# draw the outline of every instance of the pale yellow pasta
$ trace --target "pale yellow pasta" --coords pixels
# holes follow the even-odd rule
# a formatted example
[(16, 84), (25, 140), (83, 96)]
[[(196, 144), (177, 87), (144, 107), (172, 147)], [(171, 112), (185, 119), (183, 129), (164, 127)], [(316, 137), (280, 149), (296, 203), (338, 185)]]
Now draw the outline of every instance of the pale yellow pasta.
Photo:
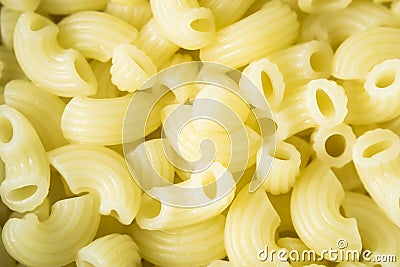
[(44, 221), (48, 219), (50, 213), (51, 205), (50, 201), (48, 197), (46, 197), (44, 201), (37, 207), (31, 211), (29, 211), (22, 213), (16, 212), (12, 212), (9, 217), (9, 219), (13, 218), (17, 218), (21, 219), (27, 215), (28, 214), (33, 214), (37, 217), (39, 221)]
[[(59, 31), (58, 27), (50, 20), (40, 15), (33, 13), (23, 13), (20, 17), (15, 28), (14, 41), (14, 48), (16, 57), (22, 69), (28, 78), (33, 82), (51, 93), (62, 96), (69, 97), (79, 94), (88, 95), (95, 94), (97, 86), (95, 77), (90, 67), (84, 57), (78, 51), (71, 49), (63, 49), (58, 42), (57, 38)], [(35, 50), (35, 53), (30, 52)]]
[(350, 80), (351, 79), (365, 79), (367, 76), (369, 71), (377, 64), (385, 60), (400, 57), (400, 51), (398, 47), (400, 44), (400, 29), (391, 27), (373, 27), (359, 33), (354, 34), (343, 42), (336, 51), (333, 59), (332, 68), (332, 75), (337, 78)]
[(132, 151), (125, 151), (125, 158), (129, 168), (135, 175), (135, 177), (143, 189), (146, 190), (156, 187), (165, 186), (172, 184), (174, 180), (174, 167), (165, 153), (165, 147), (167, 141), (159, 138), (156, 139), (148, 140), (139, 145)]
[(400, 115), (392, 120), (384, 122), (380, 124), (381, 127), (389, 129), (400, 136)]
[[(303, 251), (308, 250), (310, 249), (298, 238), (288, 237), (282, 237), (284, 238), (279, 238), (277, 242), (278, 246), (279, 246), (288, 250), (289, 251), (297, 251), (299, 255), (302, 255)], [(308, 264), (312, 264), (313, 260), (310, 256), (310, 259), (305, 258), (303, 259), (299, 257), (299, 261), (290, 261), (291, 266), (293, 267), (297, 267), (304, 266)], [(293, 255), (293, 257), (296, 257), (297, 255)]]
[(333, 166), (332, 170), (335, 174), (335, 175), (341, 183), (344, 190), (347, 191), (352, 191), (356, 192), (365, 193), (366, 192), (364, 187), (356, 170), (353, 162), (350, 162), (340, 168), (334, 168)]
[(21, 0), (17, 1), (11, 0), (0, 0), (1, 4), (9, 8), (19, 11), (23, 12), (26, 11), (34, 11), (39, 5), (41, 1), (42, 0)]
[(90, 63), (91, 69), (92, 67), (93, 72), (96, 77), (98, 86), (96, 94), (90, 97), (102, 99), (103, 98), (114, 98), (119, 96), (120, 92), (116, 86), (112, 83), (110, 69), (112, 65), (112, 61), (105, 62), (101, 62), (96, 60), (92, 60)]
[(76, 263), (78, 267), (89, 267), (94, 266), (98, 267), (121, 266), (132, 267), (141, 266), (141, 257), (139, 253), (139, 248), (129, 235), (111, 234), (97, 239), (93, 241), (88, 245), (79, 250), (76, 257)]
[(371, 197), (384, 212), (389, 219), (398, 226), (400, 226), (400, 209), (399, 205), (400, 193), (400, 185), (398, 182), (400, 175), (400, 137), (388, 129), (377, 129), (367, 132), (358, 138), (356, 143), (353, 148), (353, 160), (358, 173), (365, 188)]
[(276, 231), (276, 237), (279, 238), (290, 236), (297, 236), (297, 235), (292, 222), (290, 210), (290, 206), (291, 196), (292, 192), (288, 192), (290, 193), (275, 195), (271, 194), (267, 194), (268, 197), (272, 205), (279, 216), (281, 221)]
[(256, 85), (258, 89), (262, 92), (271, 108), (275, 109), (279, 106), (283, 99), (284, 94), (285, 86), (282, 73), (276, 64), (273, 63), (267, 59), (265, 58), (256, 61), (251, 62), (241, 73), (247, 77), (247, 79), (241, 79), (241, 83), (239, 84), (241, 87), (246, 86), (245, 82), (251, 82)]
[(330, 167), (342, 168), (346, 164), (352, 161), (352, 147), (356, 141), (356, 137), (352, 130), (352, 128), (346, 124), (341, 124), (331, 128), (317, 128), (311, 136), (312, 145), (318, 159), (322, 161)]
[[(0, 242), (0, 265), (6, 267), (13, 267), (17, 266), (17, 264), (15, 260), (8, 254), (2, 242)], [(2, 226), (0, 226), (0, 235), (2, 232)]]
[(0, 27), (2, 44), (8, 49), (13, 51), (14, 30), (18, 19), (22, 12), (18, 11), (14, 10), (14, 9), (3, 6), (1, 9), (0, 16)]
[(36, 215), (30, 213), (21, 219), (14, 218), (7, 221), (3, 228), (2, 238), (4, 246), (9, 254), (20, 263), (30, 266), (61, 266), (70, 263), (75, 260), (75, 255), (79, 249), (91, 242), (96, 232), (100, 219), (97, 200), (92, 195), (85, 195), (83, 196), (62, 200), (54, 204), (49, 218), (44, 221), (39, 221)]
[(323, 78), (328, 78), (331, 73), (330, 67), (333, 56), (333, 52), (331, 47), (327, 43), (313, 40), (309, 42), (296, 44), (287, 48), (267, 56), (269, 60), (277, 65), (284, 78), (285, 86), (285, 90), (291, 90), (295, 87), (303, 85), (314, 79)]
[(301, 158), (300, 154), (294, 146), (288, 143), (281, 141), (277, 141), (275, 145), (275, 151), (271, 151), (270, 144), (263, 145), (257, 153), (257, 178), (263, 181), (262, 187), (268, 192), (275, 194), (283, 194), (289, 192), (293, 186), (300, 170)]
[[(374, 202), (372, 199), (365, 195), (357, 193), (347, 192), (344, 200), (342, 206), (345, 215), (357, 219), (357, 226), (361, 236), (363, 244), (363, 250), (367, 249), (378, 255), (400, 255), (400, 229), (390, 221), (387, 217)], [(386, 267), (393, 266), (398, 266), (398, 263), (394, 262), (380, 262), (381, 266)]]
[(314, 0), (298, 0), (297, 2), (300, 9), (305, 12), (310, 13), (318, 13), (333, 12), (338, 11), (342, 9), (344, 9), (350, 4), (352, 0), (326, 0), (322, 1)]
[(8, 82), (14, 79), (26, 79), (25, 75), (21, 69), (17, 61), (13, 52), (9, 50), (8, 50), (4, 47), (0, 47), (0, 85), (4, 85)]
[(48, 162), (44, 148), (32, 125), (23, 115), (13, 108), (6, 105), (0, 105), (0, 124), (1, 128), (0, 137), (0, 156), (5, 163), (6, 173), (5, 179), (1, 184), (0, 188), (1, 200), (11, 209), (20, 212), (32, 210), (43, 202), (48, 192), (50, 180), (49, 162)]
[(142, 51), (137, 48), (136, 46), (127, 44), (121, 44), (116, 46), (113, 53), (112, 61), (112, 65), (110, 69), (111, 77), (112, 82), (117, 86), (120, 91), (124, 91), (133, 92), (141, 88), (145, 81), (157, 72), (157, 69), (150, 58)]
[(390, 26), (396, 26), (400, 25), (400, 20), (386, 8), (371, 1), (361, 0), (353, 0), (350, 5), (346, 8), (337, 12), (319, 14), (315, 14), (305, 17), (302, 21), (300, 32), (300, 40), (307, 41), (315, 39), (329, 43), (334, 50), (346, 39), (350, 36), (375, 26), (381, 26), (385, 25)]
[(67, 1), (61, 0), (40, 0), (40, 4), (38, 10), (42, 12), (57, 15), (65, 15), (70, 14), (81, 11), (94, 10), (103, 10), (106, 6), (108, 0), (84, 0), (86, 1), (78, 0), (71, 0)]
[(166, 1), (150, 0), (151, 9), (155, 21), (167, 38), (174, 43), (183, 48), (191, 50), (195, 50), (203, 47), (213, 42), (216, 34), (215, 29), (215, 23), (213, 14), (211, 10), (200, 6), (196, 0), (170, 0)]
[[(59, 30), (58, 40), (62, 46), (75, 49), (82, 53), (87, 58), (92, 58), (104, 62), (110, 60), (117, 45), (133, 43), (136, 39), (138, 35), (138, 30), (126, 22), (118, 18), (106, 13), (95, 11), (81, 11), (68, 16), (63, 19), (58, 23)], [(112, 37), (110, 38), (109, 33), (112, 32)]]
[(157, 67), (158, 69), (168, 62), (173, 55), (179, 50), (179, 46), (175, 44), (165, 37), (163, 31), (160, 27), (156, 22), (154, 18), (152, 18), (145, 24), (141, 30), (137, 39), (134, 43), (140, 50), (146, 53)]
[[(184, 188), (196, 188), (196, 191), (190, 190), (193, 194), (181, 195), (175, 194), (174, 186), (158, 187), (153, 188), (147, 191), (149, 195), (143, 195), (142, 205), (136, 218), (136, 222), (142, 229), (153, 230), (166, 230), (180, 227), (184, 227), (205, 221), (216, 216), (228, 207), (234, 198), (235, 190), (235, 181), (230, 172), (219, 163), (213, 163), (210, 167), (203, 171), (191, 175), (190, 179), (175, 185)], [(176, 207), (153, 198), (153, 196), (159, 196), (163, 199), (170, 199), (171, 203), (190, 203), (195, 207)]]
[(140, 247), (142, 257), (148, 261), (154, 264), (168, 267), (169, 266), (173, 267), (200, 266), (206, 265), (210, 263), (214, 260), (223, 259), (226, 255), (224, 244), (224, 238), (225, 216), (219, 215), (216, 217), (208, 220), (191, 226), (173, 229), (166, 231), (161, 231), (157, 230), (153, 231), (141, 229), (135, 222), (130, 228), (129, 233)]
[(300, 154), (301, 158), (300, 169), (303, 169), (308, 163), (311, 157), (311, 155), (313, 152), (311, 145), (308, 142), (301, 138), (297, 136), (293, 136), (289, 138), (284, 141), (286, 142), (293, 145)]
[(334, 174), (324, 162), (315, 160), (302, 172), (297, 180), (293, 190), (290, 207), (292, 220), (295, 228), (298, 235), (305, 244), (319, 255), (328, 260), (337, 260), (327, 253), (322, 253), (323, 250), (336, 249), (338, 240), (343, 239), (347, 240), (348, 246), (342, 250), (355, 250), (360, 252), (362, 247), (360, 235), (357, 229), (356, 219), (343, 217), (339, 211), (339, 207), (344, 198), (344, 190)]
[(117, 17), (118, 17), (127, 22), (139, 30), (151, 19), (152, 15), (150, 5), (148, 0), (133, 0), (127, 1), (111, 0), (107, 2), (107, 6), (105, 12)]
[(311, 80), (307, 85), (305, 85), (294, 89), (287, 93), (279, 109), (274, 114), (274, 119), (277, 124), (276, 135), (278, 139), (285, 139), (293, 135), (309, 128), (318, 127), (332, 127), (343, 122), (347, 112), (346, 103), (347, 105), (347, 98), (343, 88), (334, 81), (323, 79)]
[(13, 80), (6, 85), (4, 93), (5, 103), (17, 110), (28, 119), (35, 129), (44, 147), (47, 151), (66, 144), (67, 142), (63, 135), (61, 128), (61, 117), (65, 107), (64, 102), (57, 97), (39, 88), (30, 82), (22, 80)]
[(257, 12), (245, 18), (222, 29), (217, 32), (216, 40), (208, 46), (200, 49), (200, 59), (206, 61), (212, 61), (228, 65), (236, 68), (244, 66), (252, 61), (260, 59), (265, 56), (287, 47), (293, 43), (297, 35), (299, 26), (295, 12), (292, 11), (289, 6), (276, 0), (267, 3)]
[(83, 192), (89, 192), (94, 194), (100, 198), (100, 208), (99, 212), (103, 215), (111, 215), (118, 219), (121, 223), (128, 225), (132, 222), (139, 210), (142, 197), (142, 192), (130, 174), (122, 156), (108, 148), (98, 146), (79, 145), (67, 145), (48, 152), (48, 157), (51, 164), (62, 176), (70, 190), (75, 194), (79, 194)]
[(274, 250), (278, 251), (280, 249), (275, 242), (275, 233), (280, 223), (280, 218), (263, 190), (258, 190), (250, 194), (248, 191), (248, 186), (245, 186), (240, 192), (232, 204), (228, 212), (224, 235), (227, 254), (230, 261), (236, 266), (290, 266), (289, 262), (283, 262), (274, 257), (274, 262), (268, 261), (259, 261), (259, 251), (268, 247), (269, 250)]
[(235, 1), (223, 0), (199, 0), (199, 4), (210, 9), (213, 13), (215, 19), (215, 23), (217, 28), (222, 28), (235, 22), (241, 18), (245, 14), (248, 9), (256, 0), (239, 0)]

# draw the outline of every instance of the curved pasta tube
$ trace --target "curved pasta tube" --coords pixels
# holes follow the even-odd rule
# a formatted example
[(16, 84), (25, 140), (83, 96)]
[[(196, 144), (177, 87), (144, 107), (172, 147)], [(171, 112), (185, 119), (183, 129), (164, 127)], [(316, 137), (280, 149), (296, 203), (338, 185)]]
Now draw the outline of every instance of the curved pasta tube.
[(151, 8), (148, 0), (142, 0), (123, 2), (116, 0), (111, 0), (107, 2), (107, 6), (105, 12), (117, 17), (125, 21), (139, 30), (151, 19), (152, 15)]
[(358, 138), (353, 148), (353, 161), (362, 182), (365, 188), (372, 198), (385, 213), (388, 218), (400, 228), (400, 209), (399, 205), (400, 193), (400, 186), (398, 182), (400, 175), (400, 137), (388, 129), (376, 129), (367, 132)]
[[(124, 21), (118, 18), (106, 13), (94, 11), (81, 11), (68, 16), (63, 19), (58, 23), (59, 30), (58, 40), (62, 46), (75, 49), (82, 53), (87, 58), (93, 58), (102, 62), (105, 62), (111, 59), (115, 48), (119, 44), (129, 44), (136, 40), (138, 33), (137, 29)], [(112, 38), (108, 35), (112, 31)]]
[(330, 0), (326, 1), (310, 0), (298, 0), (297, 2), (300, 9), (305, 12), (310, 13), (316, 13), (333, 12), (344, 9), (350, 4), (352, 0)]
[(304, 171), (297, 180), (292, 193), (291, 203), (290, 207), (293, 224), (301, 240), (311, 249), (328, 260), (336, 260), (328, 258), (331, 256), (321, 252), (330, 248), (337, 248), (337, 241), (344, 238), (348, 242), (348, 246), (343, 250), (356, 250), (360, 252), (362, 247), (360, 235), (357, 229), (357, 224), (355, 219), (344, 218), (339, 211), (339, 207), (344, 197), (344, 190), (332, 171), (322, 162), (315, 160)]
[(108, 0), (94, 0), (88, 1), (74, 0), (70, 0), (66, 2), (62, 0), (40, 0), (40, 4), (38, 9), (43, 12), (56, 15), (65, 15), (70, 14), (81, 11), (90, 10), (103, 10), (106, 6)]
[(249, 193), (246, 185), (240, 192), (232, 204), (228, 212), (226, 223), (224, 236), (226, 249), (229, 260), (235, 265), (242, 266), (291, 266), (288, 262), (278, 261), (276, 257), (272, 263), (270, 260), (264, 262), (258, 259), (260, 251), (266, 247), (269, 249), (278, 251), (280, 249), (275, 242), (275, 233), (280, 223), (280, 218), (263, 190), (258, 190), (253, 193)]
[[(143, 195), (142, 205), (136, 219), (137, 224), (143, 229), (154, 230), (165, 230), (192, 225), (209, 219), (216, 216), (226, 209), (233, 200), (235, 192), (235, 181), (230, 172), (218, 163), (213, 163), (209, 168), (201, 172), (192, 174), (189, 180), (179, 183), (178, 186), (185, 188), (198, 188), (198, 191), (190, 190), (192, 194), (180, 195), (174, 194), (174, 187), (157, 187), (147, 191), (150, 196)], [(172, 203), (192, 203), (195, 207), (191, 208), (183, 207), (177, 207), (169, 205), (151, 197), (152, 196), (163, 196), (162, 199), (171, 198), (181, 199), (181, 201), (176, 200)], [(197, 203), (209, 203), (209, 204), (196, 207)]]
[[(355, 79), (365, 79), (369, 71), (377, 64), (387, 59), (400, 58), (400, 51), (398, 48), (400, 44), (400, 29), (389, 27), (374, 27), (353, 35), (347, 39), (339, 46), (334, 55), (332, 69), (332, 75), (337, 78), (348, 80)], [(364, 51), (361, 54), (360, 51)]]
[(208, 8), (200, 7), (196, 0), (170, 0), (166, 1), (150, 0), (150, 4), (154, 19), (167, 38), (179, 46), (185, 49), (194, 50), (201, 48), (213, 42), (215, 38), (215, 23), (212, 11)]
[[(268, 147), (270, 145), (262, 146), (257, 154), (257, 178), (263, 181), (262, 187), (268, 192), (275, 194), (283, 194), (289, 192), (293, 186), (300, 170), (301, 158), (300, 154), (294, 146), (288, 143), (279, 140), (275, 145), (275, 151), (273, 155)], [(265, 159), (261, 157), (265, 155)]]
[(0, 16), (0, 31), (2, 43), (6, 49), (13, 50), (14, 30), (19, 17), (22, 13), (11, 8), (6, 7), (2, 7), (1, 9)]
[(20, 219), (14, 218), (7, 221), (3, 228), (2, 238), (4, 246), (10, 255), (18, 261), (29, 266), (62, 266), (74, 261), (75, 256), (79, 249), (90, 243), (94, 237), (100, 221), (100, 217), (97, 200), (92, 195), (83, 195), (83, 196), (66, 199), (59, 201), (54, 204), (49, 218), (44, 221), (40, 221), (35, 214), (27, 214), (24, 218)]
[(117, 86), (120, 91), (124, 91), (133, 92), (139, 89), (143, 85), (145, 81), (157, 72), (157, 69), (150, 58), (143, 52), (133, 45), (123, 44), (117, 46), (114, 50), (110, 72), (112, 76), (111, 79), (113, 83)]
[(331, 47), (326, 43), (314, 40), (309, 42), (297, 44), (267, 56), (269, 60), (277, 65), (284, 78), (285, 90), (289, 90), (307, 83), (311, 80), (321, 78), (327, 78), (331, 75), (331, 70), (330, 68), (333, 57), (333, 52)]
[(139, 248), (129, 235), (111, 234), (110, 235), (104, 236), (93, 241), (88, 245), (80, 249), (77, 254), (76, 263), (78, 267), (83, 267), (94, 266), (98, 267), (121, 266), (141, 266), (141, 257), (139, 253)]
[[(97, 88), (96, 80), (90, 67), (84, 57), (78, 51), (71, 49), (63, 49), (58, 42), (57, 38), (59, 31), (58, 27), (50, 20), (40, 15), (33, 13), (25, 13), (20, 16), (15, 29), (14, 42), (15, 55), (22, 69), (30, 80), (49, 92), (60, 96), (71, 97), (77, 94), (90, 95), (95, 93)], [(35, 50), (35, 54), (30, 52)]]
[[(371, 251), (375, 254), (384, 255), (400, 255), (400, 229), (390, 221), (387, 217), (374, 202), (370, 197), (357, 193), (347, 192), (342, 205), (345, 215), (357, 219), (357, 226), (363, 242), (363, 248)], [(389, 263), (382, 262), (381, 265), (385, 267), (388, 266), (395, 266), (399, 263), (387, 262)]]
[(0, 0), (1, 4), (9, 8), (19, 11), (23, 12), (26, 11), (34, 11), (39, 5), (41, 1), (42, 0), (22, 0), (18, 1), (8, 0)]
[(296, 14), (291, 10), (289, 6), (279, 1), (274, 0), (265, 4), (259, 11), (249, 16), (218, 31), (216, 39), (212, 44), (200, 49), (200, 58), (204, 61), (213, 61), (237, 68), (247, 65), (252, 61), (260, 59), (265, 56), (284, 48), (288, 47), (296, 38), (299, 26)]
[[(263, 59), (256, 61), (252, 62), (243, 70), (242, 74), (246, 76), (249, 80), (256, 85), (258, 89), (262, 92), (272, 109), (275, 109), (279, 106), (283, 99), (285, 89), (285, 85), (282, 74), (277, 65), (271, 62), (267, 59), (263, 58)], [(243, 82), (247, 80), (242, 80), (239, 84), (240, 87), (246, 86)]]
[(274, 118), (277, 125), (276, 136), (280, 139), (285, 139), (293, 135), (309, 128), (318, 127), (332, 127), (343, 122), (347, 113), (347, 107), (346, 109), (347, 99), (344, 90), (341, 86), (332, 81), (324, 79), (311, 80), (307, 85), (302, 86), (292, 90), (285, 97), (279, 109), (274, 114)]
[(134, 43), (140, 50), (146, 53), (157, 67), (159, 69), (168, 62), (173, 55), (179, 50), (179, 46), (175, 44), (165, 37), (161, 28), (156, 22), (154, 18), (152, 18), (144, 25), (139, 34), (138, 39)]
[(48, 152), (48, 157), (50, 162), (62, 176), (72, 193), (77, 194), (84, 192), (88, 192), (96, 194), (100, 199), (100, 213), (103, 215), (111, 215), (116, 218), (122, 223), (126, 225), (132, 223), (139, 209), (141, 201), (141, 190), (131, 176), (122, 156), (108, 148), (83, 145), (67, 145)]
[(46, 150), (47, 151), (66, 144), (67, 142), (63, 135), (61, 128), (61, 117), (65, 107), (65, 103), (57, 97), (45, 91), (28, 81), (18, 80), (13, 80), (6, 85), (4, 95), (5, 103), (17, 110), (31, 122), (40, 138), (43, 145)]
[(340, 168), (352, 161), (352, 147), (356, 141), (356, 137), (353, 132), (351, 127), (345, 124), (341, 124), (331, 128), (320, 128), (315, 131), (311, 136), (311, 141), (317, 158), (322, 161), (330, 167)]
[(20, 113), (13, 108), (6, 105), (0, 105), (0, 156), (5, 163), (6, 171), (6, 176), (0, 187), (1, 200), (11, 209), (20, 212), (32, 210), (43, 202), (48, 193), (50, 181), (50, 174), (49, 165), (44, 148), (39, 138), (30, 122)]
[(305, 41), (316, 39), (330, 44), (332, 48), (336, 49), (344, 40), (353, 35), (375, 26), (381, 26), (385, 25), (390, 26), (399, 26), (400, 20), (391, 12), (385, 7), (372, 1), (357, 0), (353, 0), (350, 5), (346, 8), (337, 12), (319, 14), (315, 14), (305, 17), (302, 21), (300, 32), (300, 38)]
[(143, 258), (154, 264), (162, 266), (174, 266), (178, 267), (195, 266), (203, 266), (212, 262), (213, 260), (222, 259), (226, 256), (224, 245), (224, 238), (225, 216), (219, 215), (214, 218), (190, 226), (163, 231), (157, 230), (152, 231), (142, 229), (135, 223), (129, 228), (129, 233), (140, 247)]

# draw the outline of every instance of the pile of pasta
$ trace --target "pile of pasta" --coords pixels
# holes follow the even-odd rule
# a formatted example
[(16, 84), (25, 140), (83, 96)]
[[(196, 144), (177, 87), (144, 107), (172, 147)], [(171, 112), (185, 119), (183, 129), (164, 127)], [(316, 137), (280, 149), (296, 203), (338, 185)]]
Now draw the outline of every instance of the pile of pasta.
[[(346, 250), (358, 251), (369, 250), (381, 255), (397, 255), (397, 262), (380, 262), (381, 266), (400, 266), (400, 1), (396, 0), (149, 0), (1, 0), (0, 23), (1, 36), (0, 57), (0, 223), (1, 229), (0, 266), (270, 266), (374, 266), (374, 262), (342, 262), (322, 252), (328, 248)], [(170, 93), (159, 102), (147, 119), (145, 140), (130, 153), (124, 153), (125, 114), (134, 96), (145, 90), (142, 86), (153, 76), (171, 67), (197, 61), (217, 63), (238, 70), (255, 85), (255, 89), (267, 102), (272, 113), (275, 145), (271, 151), (270, 139), (263, 138), (254, 112), (258, 99), (254, 90), (246, 100), (213, 87), (192, 85)], [(192, 109), (200, 98), (219, 101), (234, 111), (244, 127), (249, 147), (245, 165), (230, 164), (232, 150), (225, 130), (209, 122), (190, 125), (180, 132), (167, 119), (180, 104)], [(206, 169), (193, 173), (177, 168), (165, 154), (163, 142), (176, 143), (184, 160), (195, 161), (201, 152), (199, 146), (203, 139), (212, 140), (216, 155)], [(201, 196), (187, 194), (176, 196), (172, 184), (188, 188), (215, 184), (201, 192), (211, 201), (209, 205), (188, 208), (168, 205), (146, 193), (149, 189), (191, 201)], [(165, 79), (164, 87), (191, 79), (225, 81), (225, 85), (243, 89), (244, 84), (221, 71), (205, 73), (195, 69), (181, 68)], [(260, 252), (267, 250), (312, 250), (325, 258), (319, 261), (260, 260)], [(223, 196), (218, 195), (222, 175), (232, 183), (232, 189)], [(253, 180), (262, 181), (254, 193), (248, 187)], [(244, 173), (239, 181), (232, 179), (234, 172)], [(147, 116), (138, 107), (135, 118)], [(134, 124), (129, 127), (129, 133), (136, 137)], [(164, 183), (155, 182), (155, 176), (162, 176)], [(211, 109), (210, 114), (220, 115), (221, 111)]]

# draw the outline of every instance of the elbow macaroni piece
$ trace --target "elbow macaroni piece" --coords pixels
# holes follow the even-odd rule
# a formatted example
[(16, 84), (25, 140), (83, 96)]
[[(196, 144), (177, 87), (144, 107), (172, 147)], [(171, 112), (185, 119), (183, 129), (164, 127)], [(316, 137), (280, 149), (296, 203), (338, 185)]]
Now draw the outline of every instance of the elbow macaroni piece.
[(298, 0), (297, 2), (300, 9), (305, 12), (308, 13), (317, 13), (332, 12), (344, 9), (350, 4), (352, 0), (326, 0), (322, 1), (314, 0)]
[(346, 80), (357, 79), (365, 79), (371, 69), (377, 64), (387, 59), (400, 58), (400, 51), (398, 48), (400, 45), (400, 29), (391, 27), (374, 27), (353, 35), (347, 39), (339, 46), (334, 55), (332, 69), (332, 75), (337, 78)]
[(276, 0), (265, 4), (259, 11), (245, 18), (218, 31), (216, 39), (212, 44), (200, 49), (200, 59), (204, 61), (213, 61), (231, 66), (236, 68), (244, 66), (255, 60), (259, 60), (263, 57), (279, 50), (287, 47), (293, 43), (298, 33), (299, 24), (296, 14), (291, 10), (289, 6)]
[[(56, 95), (67, 97), (71, 97), (77, 94), (90, 95), (95, 93), (97, 88), (95, 77), (90, 67), (84, 57), (78, 51), (71, 49), (63, 49), (58, 42), (57, 38), (59, 31), (58, 27), (50, 20), (40, 15), (33, 13), (23, 13), (18, 20), (15, 30), (14, 39), (14, 44), (15, 54), (19, 64), (29, 79), (42, 88)], [(35, 50), (35, 54), (30, 52)]]
[(301, 239), (309, 248), (314, 250), (318, 254), (328, 260), (338, 260), (336, 259), (331, 259), (329, 254), (325, 253), (321, 254), (323, 250), (328, 250), (329, 248), (336, 249), (338, 240), (345, 238), (349, 245), (343, 250), (356, 250), (360, 252), (362, 247), (360, 236), (357, 229), (357, 224), (355, 219), (344, 218), (339, 211), (339, 207), (344, 197), (344, 190), (334, 174), (322, 161), (315, 160), (302, 172), (297, 180), (292, 193), (291, 203), (290, 207), (292, 220), (297, 233)]
[[(115, 48), (120, 44), (127, 44), (132, 43), (136, 40), (138, 33), (137, 29), (124, 21), (118, 18), (106, 13), (94, 11), (81, 11), (68, 16), (63, 19), (58, 23), (59, 30), (58, 40), (62, 46), (75, 49), (83, 54), (87, 58), (92, 58), (100, 61), (105, 62), (111, 59)], [(108, 35), (112, 32), (112, 36)]]
[(97, 200), (92, 195), (83, 195), (85, 196), (76, 197), (59, 201), (54, 204), (49, 218), (44, 221), (39, 221), (38, 217), (34, 214), (28, 214), (21, 219), (15, 218), (11, 219), (4, 225), (2, 235), (3, 243), (8, 253), (19, 262), (25, 265), (32, 266), (62, 266), (70, 263), (73, 261), (78, 250), (85, 246), (93, 240), (100, 221), (100, 217)]
[(0, 0), (1, 4), (11, 9), (16, 10), (21, 12), (30, 11), (34, 11), (39, 5), (41, 1), (42, 0), (21, 0), (17, 1), (9, 0)]
[(0, 15), (0, 30), (2, 43), (4, 47), (10, 50), (13, 50), (14, 30), (19, 17), (21, 14), (21, 12), (15, 10), (4, 6), (4, 7), (1, 8)]
[(372, 198), (385, 213), (388, 218), (395, 224), (400, 227), (400, 209), (399, 205), (400, 193), (400, 186), (398, 182), (400, 175), (400, 137), (388, 129), (377, 129), (367, 132), (358, 138), (356, 143), (353, 147), (353, 161), (362, 182), (365, 188)]
[(55, 15), (66, 15), (81, 11), (94, 10), (103, 10), (106, 6), (107, 0), (84, 0), (86, 1), (78, 0), (71, 0), (67, 1), (61, 0), (40, 0), (40, 4), (38, 10), (47, 13)]
[(111, 0), (107, 2), (107, 6), (104, 12), (108, 13), (125, 21), (136, 28), (140, 30), (152, 17), (151, 8), (148, 0), (129, 1), (125, 2), (116, 0)]
[(32, 125), (23, 115), (13, 108), (6, 105), (0, 105), (0, 156), (5, 163), (6, 173), (5, 179), (1, 184), (0, 188), (1, 200), (11, 209), (20, 212), (32, 210), (43, 202), (48, 193), (50, 181), (50, 172), (49, 163), (46, 156), (46, 153), (41, 142)]
[(213, 14), (210, 9), (199, 6), (198, 2), (195, 0), (168, 0), (162, 1), (154, 0), (150, 0), (151, 10), (152, 10), (154, 19), (166, 37), (171, 41), (184, 49), (195, 50), (203, 47), (213, 42), (215, 38), (215, 23)]
[(127, 225), (131, 223), (138, 212), (141, 203), (142, 193), (140, 189), (131, 176), (127, 168), (124, 160), (122, 156), (108, 148), (98, 146), (79, 145), (67, 145), (48, 152), (48, 157), (50, 162), (62, 176), (68, 187), (74, 194), (79, 194), (85, 192), (89, 192), (94, 194), (100, 198), (100, 213), (103, 215), (111, 215), (117, 219), (122, 223)]
[(28, 119), (35, 129), (44, 147), (47, 151), (66, 144), (67, 142), (63, 135), (61, 128), (61, 117), (65, 107), (64, 102), (57, 97), (39, 88), (30, 82), (21, 80), (13, 80), (6, 85), (4, 95), (5, 103), (19, 111), (24, 116)]
[(215, 260), (221, 259), (226, 256), (224, 245), (224, 236), (225, 218), (222, 214), (200, 223), (185, 227), (167, 230), (168, 231), (153, 230), (155, 231), (141, 229), (135, 222), (129, 229), (129, 233), (141, 249), (141, 254), (143, 258), (152, 263), (157, 265), (169, 267), (204, 266)]
[(99, 267), (122, 266), (141, 266), (141, 257), (139, 253), (139, 248), (129, 235), (111, 234), (92, 241), (89, 245), (80, 249), (77, 254), (76, 261), (77, 267), (83, 267), (94, 266)]

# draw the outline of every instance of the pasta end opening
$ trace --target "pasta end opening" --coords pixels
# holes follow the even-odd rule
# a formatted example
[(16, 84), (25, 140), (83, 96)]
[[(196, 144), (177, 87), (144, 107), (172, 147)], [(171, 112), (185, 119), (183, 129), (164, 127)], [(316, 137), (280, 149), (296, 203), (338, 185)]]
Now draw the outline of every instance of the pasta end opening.
[(312, 69), (316, 72), (323, 72), (329, 64), (328, 63), (326, 57), (326, 56), (323, 52), (319, 51), (317, 51), (313, 53), (310, 58), (310, 64)]
[(328, 94), (322, 89), (317, 89), (316, 92), (316, 102), (319, 110), (323, 116), (329, 119), (331, 119), (335, 117), (336, 115), (336, 111), (333, 103)]
[(13, 127), (10, 121), (5, 117), (1, 116), (0, 119), (0, 142), (3, 143), (8, 143), (12, 140), (13, 136)]
[(346, 141), (344, 137), (342, 135), (338, 134), (333, 134), (335, 135), (332, 135), (326, 140), (325, 145), (325, 149), (328, 155), (329, 155), (332, 157), (337, 157), (341, 156), (344, 152), (346, 147)]
[(212, 27), (212, 23), (207, 19), (196, 19), (190, 23), (190, 27), (195, 31), (200, 32), (207, 32), (211, 31)]
[(17, 202), (25, 200), (35, 195), (38, 190), (38, 187), (35, 185), (27, 185), (22, 187), (14, 189), (8, 192), (7, 197), (10, 201), (15, 202)]
[(263, 92), (266, 98), (269, 100), (271, 99), (274, 93), (274, 90), (272, 82), (269, 76), (266, 72), (262, 71), (261, 74), (261, 80), (262, 84)]
[(377, 77), (375, 84), (377, 88), (382, 89), (386, 88), (393, 84), (396, 78), (396, 76), (397, 72), (393, 69), (391, 69), (386, 72), (382, 73), (381, 75)]
[(384, 140), (373, 144), (366, 148), (362, 154), (363, 157), (366, 158), (371, 158), (376, 155), (388, 149), (392, 146), (392, 142), (391, 142), (388, 140)]

